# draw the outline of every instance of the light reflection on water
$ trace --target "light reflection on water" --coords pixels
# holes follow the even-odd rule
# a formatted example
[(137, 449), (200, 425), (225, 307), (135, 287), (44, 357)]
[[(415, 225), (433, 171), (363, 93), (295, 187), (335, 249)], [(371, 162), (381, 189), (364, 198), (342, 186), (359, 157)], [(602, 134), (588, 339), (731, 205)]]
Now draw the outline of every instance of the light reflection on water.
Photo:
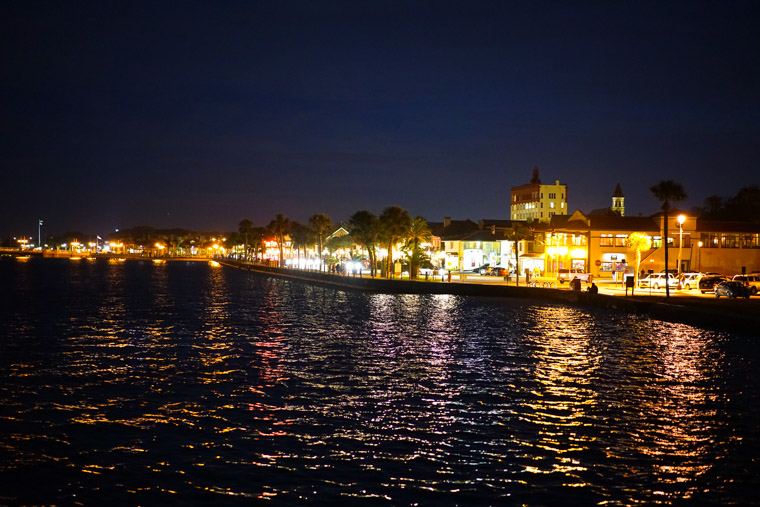
[(0, 370), (5, 380), (0, 388), (0, 503), (102, 503), (108, 499), (131, 503), (247, 502), (253, 499), (355, 503), (369, 499), (389, 504), (602, 503), (755, 503), (749, 492), (754, 481), (758, 412), (757, 351), (743, 338), (617, 313), (523, 302), (436, 295), (366, 295), (283, 281), (200, 263), (104, 262), (77, 263), (32, 259), (23, 263), (0, 262), (4, 290), (0, 328)]

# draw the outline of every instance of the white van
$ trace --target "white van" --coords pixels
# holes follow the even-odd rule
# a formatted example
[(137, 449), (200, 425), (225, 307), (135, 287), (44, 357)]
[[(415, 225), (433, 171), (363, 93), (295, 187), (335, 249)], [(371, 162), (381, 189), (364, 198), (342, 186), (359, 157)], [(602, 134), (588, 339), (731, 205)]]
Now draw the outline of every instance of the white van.
[(576, 278), (583, 282), (588, 283), (592, 281), (593, 277), (591, 273), (587, 273), (580, 269), (563, 269), (558, 269), (557, 280), (562, 284), (571, 281)]
[(665, 288), (666, 278), (667, 276), (667, 283), (670, 287), (677, 288), (679, 284), (678, 278), (671, 273), (652, 273), (639, 280), (639, 287), (642, 288), (648, 287), (654, 289)]

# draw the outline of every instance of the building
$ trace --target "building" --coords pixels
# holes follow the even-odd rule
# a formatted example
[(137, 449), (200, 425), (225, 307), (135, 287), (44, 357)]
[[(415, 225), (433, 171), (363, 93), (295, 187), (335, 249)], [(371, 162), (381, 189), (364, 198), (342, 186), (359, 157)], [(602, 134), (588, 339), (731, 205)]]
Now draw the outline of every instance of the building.
[(741, 222), (726, 222), (704, 221), (682, 210), (670, 209), (668, 216), (668, 239), (663, 243), (664, 218), (661, 212), (648, 217), (626, 217), (614, 212), (586, 216), (578, 210), (569, 216), (555, 216), (549, 224), (542, 224), (535, 232), (545, 234), (546, 275), (550, 276), (562, 268), (575, 268), (590, 272), (596, 277), (621, 280), (622, 274), (636, 271), (636, 252), (627, 246), (627, 238), (634, 233), (640, 233), (649, 239), (650, 248), (641, 252), (641, 263), (638, 269), (643, 272), (660, 272), (666, 269), (664, 244), (668, 249), (668, 269), (678, 269), (682, 272), (716, 272), (728, 275), (744, 272), (760, 271), (760, 224)]
[(622, 217), (625, 216), (625, 212), (624, 197), (620, 184), (618, 183), (614, 191), (612, 199), (612, 205), (611, 209), (616, 212)]
[(697, 220), (694, 232), (696, 237), (687, 248), (694, 253), (694, 259), (690, 265), (691, 269), (706, 272), (718, 272), (726, 274), (732, 274), (744, 272), (760, 272), (760, 223), (709, 221)]
[[(443, 223), (429, 223), (433, 234), (433, 244), (439, 244), (440, 248), (437, 254), (435, 265), (451, 270), (471, 271), (485, 265), (506, 267), (511, 273), (539, 270), (544, 271), (543, 236), (537, 240), (522, 237), (515, 246), (515, 239), (510, 239), (508, 234), (519, 223), (512, 220), (489, 219), (480, 219), (477, 224), (470, 220), (453, 220), (446, 216)], [(525, 222), (519, 222), (526, 231), (530, 231), (530, 225)]]
[(536, 221), (548, 223), (554, 215), (567, 215), (567, 185), (556, 180), (554, 185), (547, 185), (541, 184), (538, 167), (534, 167), (532, 177), (529, 183), (511, 188), (510, 207), (510, 216), (511, 220), (532, 222)]

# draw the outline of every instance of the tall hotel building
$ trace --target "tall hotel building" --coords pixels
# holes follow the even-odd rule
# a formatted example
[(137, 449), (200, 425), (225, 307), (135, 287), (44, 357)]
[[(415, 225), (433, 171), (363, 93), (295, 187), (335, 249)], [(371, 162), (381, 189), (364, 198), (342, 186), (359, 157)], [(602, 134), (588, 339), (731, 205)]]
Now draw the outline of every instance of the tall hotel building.
[(511, 220), (549, 222), (553, 215), (567, 215), (567, 184), (560, 184), (558, 179), (553, 185), (541, 184), (538, 168), (534, 167), (530, 183), (511, 188), (511, 205), (510, 214)]

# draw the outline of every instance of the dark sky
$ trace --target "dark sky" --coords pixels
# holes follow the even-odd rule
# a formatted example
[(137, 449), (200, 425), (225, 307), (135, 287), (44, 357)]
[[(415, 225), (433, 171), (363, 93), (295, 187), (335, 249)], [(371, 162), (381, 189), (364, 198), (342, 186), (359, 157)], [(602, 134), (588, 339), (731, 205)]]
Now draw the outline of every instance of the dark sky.
[(98, 233), (139, 225), (233, 231), (243, 217), (264, 226), (279, 212), (301, 221), (321, 211), (340, 221), (361, 208), (379, 213), (387, 205), (399, 205), (432, 221), (452, 218), (508, 218), (509, 187), (528, 182), (533, 166), (540, 167), (542, 181), (568, 183), (569, 210), (609, 207), (615, 183), (622, 183), (628, 215), (656, 213), (658, 205), (647, 188), (665, 178), (682, 182), (689, 196), (683, 207), (701, 205), (708, 195), (732, 196), (743, 186), (760, 183), (760, 3), (754, 1), (518, 2), (361, 2), (353, 1), (189, 2), (133, 1), (53, 2), (3, 1), (0, 17), (0, 72), (2, 199), (0, 203), (0, 235), (36, 235), (39, 217), (50, 234), (70, 230)]

